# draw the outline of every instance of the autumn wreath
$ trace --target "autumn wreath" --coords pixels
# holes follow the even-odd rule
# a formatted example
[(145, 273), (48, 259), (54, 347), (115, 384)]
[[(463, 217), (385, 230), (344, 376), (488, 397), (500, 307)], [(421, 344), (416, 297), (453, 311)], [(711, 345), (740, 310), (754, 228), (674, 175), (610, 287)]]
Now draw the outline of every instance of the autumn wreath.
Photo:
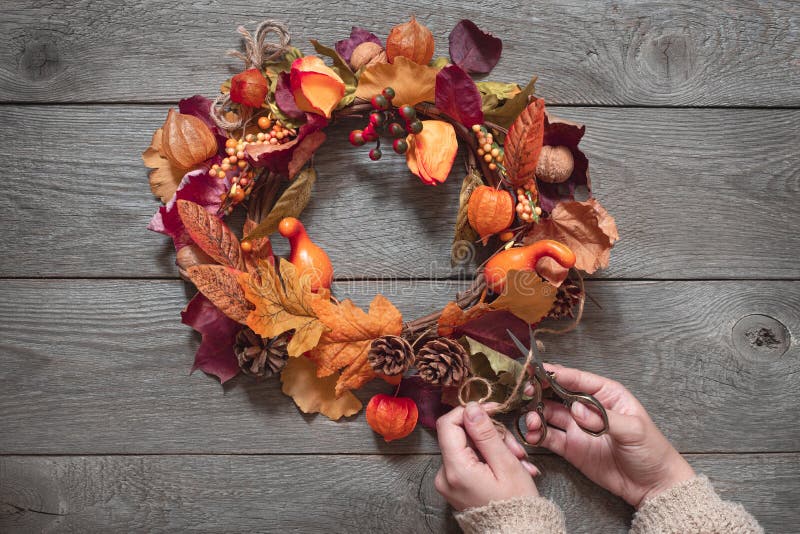
[[(375, 394), (366, 410), (367, 423), (388, 441), (408, 435), (419, 421), (428, 426), (449, 406), (486, 392), (464, 391), (464, 383), (478, 376), (493, 384), (490, 395), (512, 408), (518, 399), (507, 398), (526, 371), (513, 354), (506, 328), (528, 339), (528, 325), (547, 319), (579, 319), (585, 295), (580, 272), (591, 273), (608, 264), (610, 248), (618, 237), (614, 220), (591, 195), (587, 159), (578, 146), (585, 127), (549, 116), (541, 99), (534, 97), (534, 78), (524, 88), (514, 83), (473, 80), (472, 75), (488, 75), (501, 57), (502, 41), (462, 19), (449, 35), (449, 57), (435, 58), (432, 32), (413, 19), (392, 29), (385, 41), (360, 27), (330, 48), (311, 40), (316, 55), (306, 55), (291, 45), (288, 31), (280, 22), (264, 21), (253, 34), (240, 27), (245, 50), (230, 53), (244, 61), (244, 70), (223, 83), (215, 100), (195, 96), (181, 101), (154, 135), (144, 155), (152, 191), (163, 203), (148, 227), (173, 238), (180, 273), (200, 290), (182, 313), (182, 321), (203, 335), (193, 366), (226, 381), (241, 372), (259, 378), (279, 376), (284, 390), (304, 413), (319, 412), (333, 419), (356, 414), (363, 406), (353, 392), (378, 376), (397, 387), (393, 395)], [(335, 122), (360, 118), (366, 123), (348, 136), (354, 146), (370, 145), (369, 158), (378, 159), (390, 150), (405, 157), (409, 170), (425, 184), (436, 185), (447, 180), (461, 144), (468, 169), (461, 188), (453, 248), (454, 262), (466, 248), (480, 243), (494, 252), (478, 265), (473, 283), (442, 310), (407, 323), (389, 299), (377, 294), (366, 313), (349, 300), (337, 301), (330, 293), (334, 270), (326, 253), (313, 242), (298, 218), (311, 197), (316, 176), (311, 157), (326, 139), (325, 127)], [(277, 231), (290, 241), (289, 259), (274, 258), (269, 238)], [(224, 220), (234, 212), (244, 213), (241, 240)]]

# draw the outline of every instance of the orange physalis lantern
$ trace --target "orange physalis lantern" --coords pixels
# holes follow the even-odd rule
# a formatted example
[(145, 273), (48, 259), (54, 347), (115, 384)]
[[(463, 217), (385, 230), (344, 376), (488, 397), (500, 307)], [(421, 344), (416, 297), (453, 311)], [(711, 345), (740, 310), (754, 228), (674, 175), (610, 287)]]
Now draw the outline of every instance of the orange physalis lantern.
[(371, 428), (388, 442), (408, 436), (415, 428), (418, 417), (418, 408), (412, 399), (405, 397), (395, 397), (384, 394), (377, 394), (369, 402), (366, 409), (366, 419)]
[(480, 186), (474, 190), (469, 199), (468, 206), (468, 218), (470, 225), (480, 236), (483, 244), (486, 245), (490, 236), (503, 231), (510, 227), (514, 219), (514, 201), (512, 197), (507, 191), (487, 186)]

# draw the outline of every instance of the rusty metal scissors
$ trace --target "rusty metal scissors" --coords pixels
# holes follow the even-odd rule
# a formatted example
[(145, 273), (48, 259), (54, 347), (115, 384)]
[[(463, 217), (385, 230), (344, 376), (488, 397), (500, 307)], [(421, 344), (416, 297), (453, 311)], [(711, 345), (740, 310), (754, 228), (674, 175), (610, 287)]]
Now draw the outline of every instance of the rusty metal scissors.
[[(571, 391), (558, 384), (555, 374), (545, 370), (540, 360), (533, 329), (529, 326), (531, 344), (527, 348), (510, 330), (506, 331), (517, 347), (526, 357), (531, 356), (528, 371), (534, 390), (532, 400), (523, 408), (517, 418), (515, 426), (517, 432), (524, 443), (530, 446), (540, 446), (547, 436), (547, 424), (544, 414), (543, 390), (545, 382), (549, 383), (550, 389), (564, 404), (568, 409), (575, 401), (584, 404), (587, 408), (592, 409), (603, 419), (603, 429), (596, 431), (586, 428), (577, 423), (578, 427), (586, 433), (593, 436), (600, 436), (606, 433), (609, 428), (608, 416), (604, 407), (592, 394)], [(542, 432), (540, 439), (535, 443), (528, 443), (524, 436), (524, 432), (519, 428), (528, 412), (535, 412), (540, 419)]]

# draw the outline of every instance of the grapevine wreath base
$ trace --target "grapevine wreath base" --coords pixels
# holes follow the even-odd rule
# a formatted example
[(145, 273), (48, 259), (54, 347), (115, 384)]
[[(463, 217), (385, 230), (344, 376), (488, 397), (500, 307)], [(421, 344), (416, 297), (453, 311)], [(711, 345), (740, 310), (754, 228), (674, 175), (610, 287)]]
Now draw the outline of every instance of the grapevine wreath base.
[[(304, 413), (321, 413), (332, 419), (355, 415), (363, 406), (353, 392), (377, 377), (395, 386), (393, 394), (376, 394), (365, 409), (368, 424), (388, 441), (408, 436), (418, 421), (429, 427), (442, 412), (471, 398), (500, 401), (504, 410), (517, 409), (523, 400), (518, 386), (528, 373), (506, 333), (508, 328), (527, 343), (529, 327), (547, 319), (572, 319), (567, 331), (579, 320), (585, 296), (580, 274), (607, 266), (612, 245), (618, 238), (614, 221), (591, 195), (587, 158), (578, 146), (585, 128), (548, 115), (543, 100), (534, 96), (534, 78), (524, 88), (514, 83), (472, 80), (489, 73), (501, 57), (502, 41), (465, 19), (450, 32), (448, 56), (435, 58), (432, 33), (413, 18), (393, 28), (385, 40), (359, 27), (331, 48), (311, 40), (315, 55), (305, 55), (292, 45), (285, 25), (265, 20), (253, 34), (240, 27), (245, 50), (230, 53), (245, 62), (241, 72), (223, 83), (215, 101), (197, 95), (179, 102), (143, 154), (153, 192), (163, 203), (148, 227), (173, 238), (180, 273), (200, 290), (182, 313), (182, 321), (203, 335), (193, 366), (225, 382), (241, 372), (256, 378), (280, 377), (282, 389)], [(424, 188), (447, 180), (461, 144), (466, 158), (454, 235), (453, 262), (474, 245), (495, 251), (477, 269), (473, 283), (440, 311), (406, 323), (390, 300), (377, 294), (366, 312), (331, 295), (333, 268), (327, 254), (313, 242), (298, 218), (311, 197), (316, 177), (312, 156), (324, 143), (328, 124), (348, 120), (363, 124), (348, 135), (355, 147), (369, 145), (368, 157), (375, 160), (394, 152), (405, 160)], [(277, 231), (291, 243), (289, 259), (274, 258), (269, 238)], [(246, 214), (240, 240), (225, 221), (234, 211)], [(477, 380), (487, 387), (469, 388)], [(576, 191), (589, 200), (576, 201)]]

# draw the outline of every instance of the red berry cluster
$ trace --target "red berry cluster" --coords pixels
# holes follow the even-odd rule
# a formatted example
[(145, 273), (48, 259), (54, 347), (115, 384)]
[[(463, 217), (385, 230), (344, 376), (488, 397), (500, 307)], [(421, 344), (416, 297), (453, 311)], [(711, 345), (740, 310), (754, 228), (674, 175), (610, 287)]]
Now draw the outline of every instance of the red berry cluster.
[(368, 143), (376, 142), (376, 146), (370, 150), (369, 157), (373, 160), (379, 160), (382, 156), (380, 136), (385, 135), (390, 136), (394, 139), (392, 145), (394, 151), (399, 154), (405, 154), (408, 149), (407, 135), (421, 133), (423, 126), (422, 122), (418, 119), (414, 106), (406, 105), (396, 108), (391, 104), (396, 92), (390, 87), (385, 87), (381, 93), (373, 96), (370, 102), (374, 111), (370, 113), (369, 123), (363, 130), (359, 129), (351, 131), (349, 138), (351, 144), (355, 146), (362, 146)]

